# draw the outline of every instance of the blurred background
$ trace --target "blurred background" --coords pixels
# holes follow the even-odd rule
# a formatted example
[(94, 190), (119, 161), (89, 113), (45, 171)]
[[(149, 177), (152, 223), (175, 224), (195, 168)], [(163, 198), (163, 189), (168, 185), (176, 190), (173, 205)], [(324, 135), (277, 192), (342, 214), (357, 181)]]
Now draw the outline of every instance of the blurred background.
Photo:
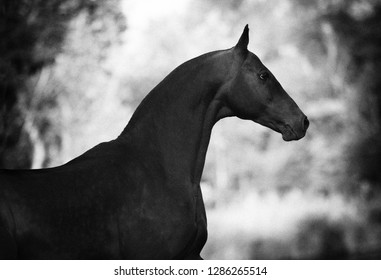
[(220, 121), (214, 128), (202, 180), (202, 187), (208, 218), (209, 239), (202, 253), (204, 259), (364, 259), (381, 258), (381, 76), (381, 0), (161, 0), (0, 0), (0, 168), (40, 168), (61, 165), (99, 143), (117, 137), (144, 96), (173, 69), (183, 62), (206, 52), (234, 47), (246, 23), (250, 26), (250, 50), (258, 55), (310, 119), (311, 124), (306, 137), (299, 141), (287, 143), (276, 133), (251, 122), (230, 118)]

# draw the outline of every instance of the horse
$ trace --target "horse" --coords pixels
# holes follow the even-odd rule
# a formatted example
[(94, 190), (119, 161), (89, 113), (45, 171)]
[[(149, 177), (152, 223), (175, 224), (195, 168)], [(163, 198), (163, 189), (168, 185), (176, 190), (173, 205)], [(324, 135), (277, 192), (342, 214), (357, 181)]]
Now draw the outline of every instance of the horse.
[(212, 129), (215, 123), (223, 118), (232, 116), (253, 121), (280, 133), (285, 141), (298, 140), (305, 136), (309, 123), (307, 118), (260, 59), (247, 49), (249, 38), (249, 29), (246, 25), (236, 45), (232, 48), (207, 53), (183, 63), (162, 80), (143, 100), (120, 135), (116, 139), (99, 144), (78, 157), (61, 166), (51, 168), (30, 170), (10, 170), (4, 169), (0, 171), (0, 258), (5, 259), (201, 259), (200, 253), (207, 239), (207, 223), (200, 182)]

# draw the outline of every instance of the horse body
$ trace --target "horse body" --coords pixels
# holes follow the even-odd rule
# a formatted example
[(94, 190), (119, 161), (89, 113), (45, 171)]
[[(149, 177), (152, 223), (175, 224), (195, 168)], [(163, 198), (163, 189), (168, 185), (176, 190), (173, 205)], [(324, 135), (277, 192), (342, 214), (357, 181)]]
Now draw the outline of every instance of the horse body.
[[(198, 212), (196, 199), (198, 194), (184, 193), (180, 187), (172, 191), (160, 174), (160, 170), (155, 171), (154, 163), (144, 166), (140, 164), (135, 152), (127, 150), (115, 140), (98, 146), (64, 166), (45, 170), (5, 171), (0, 172), (1, 184), (2, 225), (6, 224), (6, 234), (2, 233), (1, 249), (7, 244), (15, 244), (6, 250), (0, 250), (0, 256), (7, 258), (15, 257), (25, 259), (122, 259), (173, 258), (198, 257), (186, 255), (192, 253), (191, 243), (196, 241), (200, 218), (195, 216)], [(184, 189), (189, 190), (193, 187), (184, 185)], [(150, 170), (148, 179), (146, 169)]]
[[(284, 140), (297, 140), (304, 136), (308, 122), (303, 114), (274, 78), (268, 82), (249, 84), (253, 77), (247, 73), (259, 73), (267, 70), (255, 55), (247, 51), (248, 31), (247, 26), (237, 45), (231, 49), (209, 53), (189, 61), (178, 67), (150, 92), (139, 106), (121, 135), (115, 140), (100, 144), (79, 157), (60, 167), (38, 170), (0, 170), (0, 258), (45, 259), (147, 259), (199, 258), (207, 237), (205, 210), (199, 185), (213, 125), (221, 118), (235, 115), (241, 118), (253, 120), (282, 133)], [(253, 94), (253, 90), (263, 95)]]

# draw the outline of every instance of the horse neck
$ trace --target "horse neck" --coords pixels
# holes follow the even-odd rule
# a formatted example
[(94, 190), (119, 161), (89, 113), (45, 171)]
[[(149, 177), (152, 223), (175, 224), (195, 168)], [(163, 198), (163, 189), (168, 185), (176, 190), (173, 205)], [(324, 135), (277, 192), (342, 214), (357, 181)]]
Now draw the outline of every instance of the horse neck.
[(170, 178), (174, 180), (182, 180), (188, 177), (195, 185), (200, 182), (212, 128), (218, 118), (218, 113), (222, 105), (216, 97), (228, 73), (229, 64), (225, 56), (219, 52), (215, 52), (197, 58), (181, 65), (170, 74), (156, 87), (151, 91), (139, 106), (127, 126), (118, 139), (126, 141), (142, 154), (146, 155), (145, 159), (158, 163), (162, 171)]

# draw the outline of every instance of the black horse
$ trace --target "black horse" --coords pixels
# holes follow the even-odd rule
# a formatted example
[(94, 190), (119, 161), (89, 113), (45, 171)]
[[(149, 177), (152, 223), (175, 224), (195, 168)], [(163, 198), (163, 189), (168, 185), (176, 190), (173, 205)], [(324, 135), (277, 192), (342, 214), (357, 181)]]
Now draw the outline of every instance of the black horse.
[(63, 166), (37, 170), (0, 170), (0, 258), (7, 259), (198, 259), (207, 238), (206, 217), (200, 187), (200, 181), (213, 125), (222, 118), (232, 116), (251, 120), (281, 133), (284, 140), (298, 140), (305, 135), (309, 121), (271, 73), (254, 54), (247, 50), (248, 40), (248, 27), (246, 26), (236, 46), (230, 49), (208, 53), (184, 63), (172, 72), (148, 94), (139, 106), (125, 129), (117, 139), (96, 146)]

